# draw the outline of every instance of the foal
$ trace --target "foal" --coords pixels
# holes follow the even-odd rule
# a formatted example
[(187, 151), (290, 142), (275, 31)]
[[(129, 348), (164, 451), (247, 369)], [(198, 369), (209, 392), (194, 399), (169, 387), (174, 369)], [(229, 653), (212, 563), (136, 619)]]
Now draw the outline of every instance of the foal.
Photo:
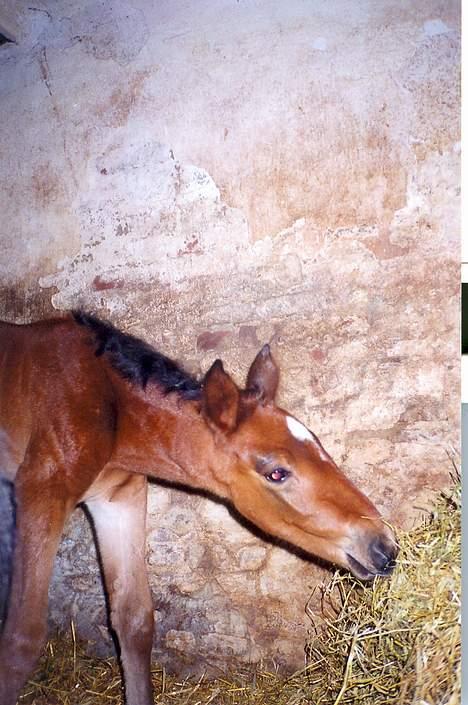
[(153, 612), (145, 565), (145, 527), (147, 476), (207, 490), (232, 503), (248, 519), (268, 533), (348, 569), (362, 580), (390, 573), (396, 553), (394, 538), (371, 502), (343, 475), (315, 436), (305, 426), (274, 403), (279, 373), (267, 344), (261, 349), (249, 370), (245, 390), (240, 390), (217, 359), (201, 383), (143, 342), (91, 316), (77, 313), (69, 317), (22, 326), (0, 323), (0, 472), (14, 482), (16, 501), (15, 550), (8, 612), (0, 642), (0, 705), (14, 705), (21, 688), (38, 658), (46, 633), (47, 592), (53, 563), (65, 521), (78, 503), (84, 503), (93, 518), (110, 606), (110, 619), (120, 644), (127, 705), (151, 705), (150, 664), (153, 630)]

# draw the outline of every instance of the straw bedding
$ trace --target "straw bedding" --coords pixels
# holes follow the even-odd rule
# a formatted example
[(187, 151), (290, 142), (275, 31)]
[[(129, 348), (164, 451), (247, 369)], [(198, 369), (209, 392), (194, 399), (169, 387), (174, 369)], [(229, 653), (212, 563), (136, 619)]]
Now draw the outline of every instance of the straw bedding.
[[(305, 649), (307, 667), (288, 678), (259, 668), (254, 672), (236, 673), (216, 680), (171, 678), (158, 666), (153, 667), (154, 702), (167, 705), (369, 705), (457, 705), (460, 701), (460, 664), (461, 490), (458, 480), (452, 490), (440, 497), (431, 515), (421, 525), (399, 537), (400, 551), (398, 565), (391, 579), (378, 579), (371, 585), (364, 585), (337, 572), (329, 584), (321, 588), (323, 613), (319, 624), (306, 605), (313, 626)], [(85, 645), (77, 641), (73, 626), (70, 633), (50, 640), (40, 664), (25, 688), (19, 702), (23, 705), (116, 705), (123, 702), (119, 670), (115, 659), (101, 660), (89, 656)]]

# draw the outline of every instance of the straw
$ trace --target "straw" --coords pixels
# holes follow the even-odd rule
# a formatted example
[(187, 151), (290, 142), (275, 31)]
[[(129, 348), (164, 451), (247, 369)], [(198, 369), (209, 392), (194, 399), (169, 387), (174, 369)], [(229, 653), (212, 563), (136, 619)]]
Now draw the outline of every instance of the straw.
[[(391, 579), (377, 578), (372, 585), (364, 584), (337, 571), (328, 584), (320, 586), (322, 615), (313, 615), (307, 600), (306, 611), (313, 624), (306, 646), (307, 666), (289, 677), (279, 675), (277, 669), (250, 668), (212, 680), (205, 677), (183, 679), (168, 675), (164, 668), (157, 665), (153, 667), (154, 702), (163, 705), (459, 705), (461, 696), (460, 675), (461, 483), (456, 478), (453, 488), (440, 496), (432, 512), (420, 526), (399, 536), (400, 552), (397, 567)], [(120, 672), (115, 658), (99, 659), (90, 655), (91, 645), (79, 640), (73, 622), (70, 631), (50, 639), (37, 669), (23, 691), (19, 701), (23, 705), (122, 705), (123, 697)]]

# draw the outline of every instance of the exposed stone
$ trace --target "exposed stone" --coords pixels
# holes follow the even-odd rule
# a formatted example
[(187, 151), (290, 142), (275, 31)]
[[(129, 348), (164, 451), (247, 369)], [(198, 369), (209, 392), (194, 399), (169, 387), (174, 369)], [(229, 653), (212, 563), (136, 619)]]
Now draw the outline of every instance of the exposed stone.
[(246, 546), (240, 549), (238, 556), (239, 567), (243, 570), (259, 570), (263, 565), (267, 555), (267, 551), (265, 547), (256, 545), (251, 546)]
[(259, 346), (260, 344), (257, 335), (257, 330), (255, 326), (241, 325), (239, 328), (238, 337), (239, 335), (239, 343), (242, 345), (246, 345)]
[(191, 632), (185, 631), (169, 630), (165, 636), (165, 643), (168, 648), (181, 652), (194, 651), (196, 647), (196, 641), (195, 637)]
[(212, 332), (206, 331), (197, 336), (197, 350), (206, 352), (212, 350), (216, 350), (220, 344), (223, 340), (229, 333), (228, 331), (214, 331)]

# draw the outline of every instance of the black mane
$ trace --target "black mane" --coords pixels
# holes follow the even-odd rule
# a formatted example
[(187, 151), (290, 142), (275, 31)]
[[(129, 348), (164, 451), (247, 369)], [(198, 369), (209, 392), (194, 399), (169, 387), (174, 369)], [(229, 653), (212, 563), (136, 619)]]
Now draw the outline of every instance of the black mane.
[(93, 333), (96, 341), (96, 357), (107, 353), (112, 366), (126, 379), (139, 385), (144, 389), (149, 382), (154, 382), (161, 388), (164, 393), (177, 392), (183, 399), (196, 399), (200, 397), (201, 391), (201, 383), (187, 373), (169, 358), (158, 352), (147, 343), (131, 335), (123, 333), (107, 322), (102, 321), (96, 317), (79, 311), (74, 311), (72, 315), (77, 323), (85, 327)]

